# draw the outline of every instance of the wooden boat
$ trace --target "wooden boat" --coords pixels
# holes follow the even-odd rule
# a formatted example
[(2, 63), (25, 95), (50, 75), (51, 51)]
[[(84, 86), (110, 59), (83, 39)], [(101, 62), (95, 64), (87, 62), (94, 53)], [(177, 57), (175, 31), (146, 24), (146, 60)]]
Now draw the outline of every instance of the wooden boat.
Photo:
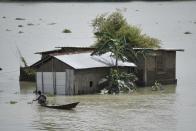
[(41, 105), (41, 106), (54, 109), (68, 110), (70, 110), (76, 107), (79, 103), (80, 102), (74, 102), (76, 103), (72, 103), (64, 105)]

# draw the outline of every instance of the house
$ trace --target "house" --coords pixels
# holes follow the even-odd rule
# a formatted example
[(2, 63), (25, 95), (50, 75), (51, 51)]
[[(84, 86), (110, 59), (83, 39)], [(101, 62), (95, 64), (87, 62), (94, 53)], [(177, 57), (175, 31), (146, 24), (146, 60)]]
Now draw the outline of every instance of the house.
[[(65, 54), (74, 53), (87, 52), (95, 50), (93, 49), (95, 48), (87, 47), (54, 47), (57, 49), (46, 51), (38, 52), (34, 53), (37, 54), (41, 55), (41, 59), (46, 60), (48, 60), (45, 58), (50, 57), (50, 55), (56, 55)], [(20, 67), (20, 70), (19, 81), (28, 81), (35, 82), (36, 76), (35, 77), (37, 68), (37, 61), (36, 63), (30, 66), (28, 66)], [(20, 57), (24, 58), (23, 56)], [(23, 60), (22, 61), (23, 63)], [(38, 62), (39, 64), (39, 61)]]
[[(93, 93), (97, 91), (97, 83), (100, 79), (109, 74), (109, 70), (114, 66), (114, 64), (110, 57), (106, 54), (101, 57), (97, 58), (97, 56), (90, 56), (90, 52), (94, 51), (94, 48), (88, 47), (58, 47), (58, 49), (49, 51), (39, 52), (35, 53), (42, 55), (42, 59), (31, 66), (31, 68), (37, 69), (37, 73), (36, 77), (37, 81), (37, 89), (41, 90), (44, 92), (49, 93), (70, 95), (73, 94), (82, 94)], [(176, 71), (176, 51), (185, 51), (182, 49), (165, 49), (161, 48), (157, 49), (149, 48), (133, 48), (137, 52), (144, 52), (145, 56), (139, 56), (138, 60), (136, 63), (137, 67), (136, 74), (138, 78), (137, 84), (140, 86), (150, 86), (154, 85), (155, 81), (161, 82), (159, 83), (164, 84), (177, 84)], [(130, 71), (130, 67), (135, 67), (135, 65), (130, 62), (126, 63), (118, 62), (122, 64), (120, 66), (123, 70)], [(61, 87), (65, 87), (65, 86), (70, 88), (64, 88), (61, 91)]]
[(176, 72), (176, 52), (179, 51), (185, 51), (182, 49), (166, 49), (158, 48), (160, 49), (146, 48), (134, 48), (135, 51), (141, 51), (145, 52), (145, 57), (141, 57), (139, 58), (137, 63), (135, 64), (139, 67), (136, 68), (138, 69), (137, 76), (139, 79), (137, 82), (138, 85), (145, 86), (150, 86), (154, 85), (155, 81), (157, 81), (161, 83), (162, 84), (175, 84), (177, 83)]
[[(42, 92), (47, 93), (61, 95), (70, 95), (85, 94), (96, 93), (98, 90), (98, 82), (107, 75), (109, 75), (110, 69), (114, 67), (115, 65), (115, 60), (112, 56), (111, 58), (111, 53), (109, 52), (100, 56), (91, 56), (92, 51), (88, 51), (84, 50), (86, 51), (80, 51), (70, 53), (57, 53), (53, 53), (44, 57), (39, 61), (35, 63), (32, 67), (36, 68), (37, 72), (36, 73), (36, 80), (37, 90), (41, 90)], [(136, 67), (135, 63), (118, 61), (119, 70), (120, 69), (124, 71), (129, 72), (130, 72), (132, 68)]]

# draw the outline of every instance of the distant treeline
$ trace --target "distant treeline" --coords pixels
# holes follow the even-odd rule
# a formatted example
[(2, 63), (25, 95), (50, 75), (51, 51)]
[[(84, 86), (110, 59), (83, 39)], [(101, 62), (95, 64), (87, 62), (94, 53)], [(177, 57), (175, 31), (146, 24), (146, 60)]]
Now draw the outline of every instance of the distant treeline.
[(0, 0), (0, 2), (9, 2), (14, 1), (18, 2), (16, 1), (21, 2), (34, 2), (45, 1), (49, 1), (47, 2), (51, 1), (55, 2), (55, 1), (59, 2), (57, 1), (62, 2), (123, 2), (138, 1), (147, 1), (151, 2), (156, 1), (195, 1), (193, 0)]

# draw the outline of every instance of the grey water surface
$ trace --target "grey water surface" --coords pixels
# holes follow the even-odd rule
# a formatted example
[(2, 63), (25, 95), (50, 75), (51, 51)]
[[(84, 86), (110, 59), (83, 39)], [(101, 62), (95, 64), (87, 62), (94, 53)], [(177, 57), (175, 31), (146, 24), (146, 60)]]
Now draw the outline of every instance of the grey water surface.
[[(196, 131), (196, 83), (195, 76), (196, 72), (195, 68), (196, 62), (196, 14), (196, 1), (186, 1), (184, 2), (134, 2), (112, 3), (88, 3), (34, 2), (22, 2), (18, 3), (0, 2), (0, 66), (3, 70), (0, 73), (0, 130), (5, 131), (22, 131), (47, 130), (51, 131), (58, 130), (75, 130), (90, 131), (99, 130), (122, 131)], [(140, 88), (135, 92), (131, 94), (109, 95), (98, 95), (65, 96), (49, 97), (50, 103), (61, 104), (78, 101), (80, 102), (76, 109), (71, 111), (53, 110), (38, 106), (36, 103), (30, 104), (31, 100), (35, 98), (34, 94), (32, 93), (35, 88), (35, 83), (24, 82), (20, 83), (18, 81), (20, 61), (16, 47), (18, 47), (23, 55), (26, 59), (29, 65), (39, 60), (40, 56), (33, 53), (52, 49), (58, 46), (80, 46), (85, 47), (91, 45), (95, 40), (93, 36), (93, 29), (90, 22), (98, 15), (104, 13), (109, 13), (117, 9), (121, 10), (129, 23), (136, 25), (142, 29), (144, 33), (148, 34), (161, 40), (163, 48), (179, 48), (185, 49), (185, 52), (177, 52), (176, 69), (178, 84), (165, 86), (165, 90), (154, 92), (149, 88)], [(73, 33), (61, 33), (65, 28), (70, 29)], [(11, 101), (16, 101), (17, 103), (11, 105)]]

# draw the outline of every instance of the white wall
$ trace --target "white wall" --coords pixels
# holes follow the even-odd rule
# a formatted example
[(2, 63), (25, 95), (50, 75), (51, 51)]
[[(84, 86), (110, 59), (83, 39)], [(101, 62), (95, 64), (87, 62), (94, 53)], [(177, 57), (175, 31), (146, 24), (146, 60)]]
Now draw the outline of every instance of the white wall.
[(73, 95), (74, 93), (74, 89), (73, 91), (74, 85), (74, 71), (69, 69), (64, 72), (37, 72), (36, 74), (36, 78), (37, 90), (39, 90), (43, 92), (43, 93), (50, 94), (62, 95)]

